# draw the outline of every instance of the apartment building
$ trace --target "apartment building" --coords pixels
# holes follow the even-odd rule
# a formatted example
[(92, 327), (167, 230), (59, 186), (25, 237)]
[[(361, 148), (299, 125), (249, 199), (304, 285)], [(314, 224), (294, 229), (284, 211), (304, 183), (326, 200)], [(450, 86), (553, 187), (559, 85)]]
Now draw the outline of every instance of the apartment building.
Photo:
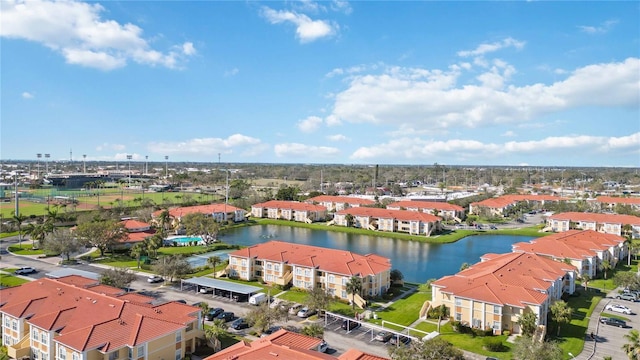
[(623, 197), (601, 196), (597, 196), (596, 201), (602, 210), (615, 211), (617, 205), (623, 205), (631, 207), (634, 211), (640, 211), (640, 197)]
[(536, 208), (543, 208), (547, 204), (551, 202), (556, 202), (569, 200), (567, 198), (548, 195), (506, 195), (495, 198), (488, 199), (478, 202), (470, 203), (469, 212), (471, 214), (479, 214), (483, 209), (487, 209), (489, 213), (495, 216), (505, 216), (509, 209), (513, 207), (520, 202), (525, 202)]
[(505, 329), (515, 333), (521, 333), (517, 321), (526, 312), (533, 312), (537, 317), (539, 325), (546, 326), (548, 310), (553, 301), (560, 298), (563, 293), (574, 293), (576, 270), (574, 266), (531, 253), (508, 253), (506, 254), (487, 254), (482, 257), (480, 262), (454, 275), (443, 277), (432, 283), (432, 306), (446, 305), (449, 309), (452, 317), (475, 328), (486, 330), (493, 329), (494, 334), (501, 334)]
[(261, 218), (279, 219), (310, 223), (320, 221), (325, 221), (327, 217), (327, 208), (324, 206), (302, 202), (274, 200), (253, 205), (251, 209), (251, 216)]
[(629, 235), (634, 239), (640, 238), (640, 217), (628, 215), (593, 213), (567, 212), (564, 213), (554, 214), (547, 219), (547, 227), (545, 228), (554, 232), (563, 232), (574, 229), (588, 230), (592, 230), (603, 233), (621, 236)]
[(370, 206), (375, 204), (375, 201), (373, 200), (362, 198), (346, 196), (341, 196), (322, 195), (307, 199), (305, 202), (315, 204), (317, 204), (326, 207), (328, 211), (338, 211), (350, 208), (364, 206)]
[(438, 216), (446, 220), (462, 221), (465, 215), (465, 209), (460, 206), (443, 202), (417, 201), (399, 201), (387, 205), (386, 209), (398, 210), (418, 211)]
[[(224, 222), (228, 221), (239, 222), (246, 220), (246, 210), (227, 204), (209, 204), (207, 205), (202, 205), (182, 207), (173, 208), (168, 210), (172, 223), (174, 227), (178, 225), (182, 217), (188, 214), (197, 213), (201, 213), (213, 218), (218, 222)], [(164, 210), (159, 210), (151, 214), (156, 223)]]
[(174, 302), (151, 305), (152, 298), (136, 294), (126, 294), (123, 290), (99, 284), (95, 280), (75, 275), (55, 279), (43, 278), (18, 286), (0, 290), (0, 308), (3, 342), (7, 347), (9, 357), (15, 359), (26, 357), (35, 360), (107, 360), (130, 359), (181, 359), (195, 350), (196, 338), (203, 338), (203, 334), (200, 308)]
[(118, 243), (117, 247), (127, 247), (125, 248), (131, 247), (134, 243), (143, 242), (147, 238), (151, 237), (156, 233), (149, 223), (144, 222), (134, 219), (126, 219), (121, 222), (124, 227), (127, 231), (127, 237), (123, 239)]
[(295, 287), (303, 289), (323, 288), (332, 295), (349, 301), (351, 297), (346, 290), (346, 285), (352, 276), (356, 276), (362, 278), (364, 297), (375, 297), (386, 293), (390, 286), (390, 276), (391, 264), (390, 259), (374, 254), (361, 255), (346, 251), (278, 241), (270, 241), (265, 243), (252, 246), (229, 253), (229, 275), (245, 280), (251, 280), (259, 278), (270, 284), (286, 285), (291, 284)]
[(339, 226), (355, 227), (378, 231), (393, 232), (400, 232), (415, 235), (422, 235), (429, 236), (441, 227), (441, 218), (433, 215), (422, 212), (405, 210), (394, 210), (377, 208), (360, 207), (346, 209), (335, 213), (333, 223)]

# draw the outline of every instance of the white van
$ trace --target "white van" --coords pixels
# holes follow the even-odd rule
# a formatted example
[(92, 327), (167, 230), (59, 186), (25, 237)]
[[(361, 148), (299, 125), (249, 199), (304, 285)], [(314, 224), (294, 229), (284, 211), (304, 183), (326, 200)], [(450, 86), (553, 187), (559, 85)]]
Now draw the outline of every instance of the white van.
[(250, 297), (248, 302), (252, 305), (256, 305), (256, 306), (267, 301), (268, 299), (267, 294), (263, 293), (256, 293)]

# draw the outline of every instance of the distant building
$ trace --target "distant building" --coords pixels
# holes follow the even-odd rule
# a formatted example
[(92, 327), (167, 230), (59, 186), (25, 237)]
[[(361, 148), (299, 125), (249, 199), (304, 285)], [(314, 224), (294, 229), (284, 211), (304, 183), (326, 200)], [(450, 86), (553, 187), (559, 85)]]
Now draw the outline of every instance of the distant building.
[(324, 206), (301, 202), (293, 201), (274, 200), (252, 205), (251, 212), (251, 216), (258, 218), (262, 218), (279, 219), (310, 223), (320, 221), (325, 221), (327, 216), (327, 208)]
[[(178, 226), (183, 216), (194, 213), (200, 213), (213, 218), (218, 222), (223, 222), (227, 221), (240, 222), (246, 220), (246, 210), (227, 204), (210, 204), (208, 205), (202, 205), (181, 207), (173, 208), (168, 210), (169, 216), (174, 227)], [(164, 210), (159, 210), (152, 214), (153, 219), (157, 223), (159, 218)]]
[(401, 210), (394, 210), (377, 208), (359, 207), (357, 208), (349, 208), (335, 213), (333, 223), (339, 226), (350, 226), (372, 230), (390, 232), (400, 232), (415, 235), (422, 235), (429, 236), (441, 227), (441, 218), (427, 213), (415, 211)]
[(399, 201), (387, 205), (386, 209), (399, 210), (418, 211), (438, 216), (448, 220), (462, 221), (465, 215), (465, 209), (460, 206), (443, 202), (415, 201)]
[(625, 227), (629, 226), (629, 235), (634, 239), (640, 238), (640, 217), (627, 215), (592, 213), (570, 212), (566, 212), (552, 215), (547, 219), (547, 226), (545, 229), (555, 232), (564, 232), (572, 229), (591, 230), (603, 233), (621, 236), (625, 235)]
[(479, 214), (483, 208), (488, 210), (493, 216), (505, 216), (505, 215), (509, 209), (515, 206), (520, 202), (525, 202), (535, 208), (541, 208), (551, 202), (559, 202), (568, 200), (567, 198), (548, 195), (505, 195), (500, 197), (487, 199), (479, 202), (470, 203), (469, 214)]
[(362, 198), (346, 196), (340, 196), (322, 195), (307, 199), (305, 202), (315, 204), (323, 205), (329, 211), (339, 211), (348, 208), (373, 205), (375, 204), (375, 201), (373, 200)]
[(128, 219), (121, 222), (127, 231), (127, 237), (119, 242), (118, 247), (131, 247), (134, 243), (142, 242), (146, 239), (156, 234), (156, 230), (152, 229), (150, 224), (134, 219)]
[(617, 205), (623, 205), (628, 206), (632, 209), (636, 211), (640, 211), (640, 197), (623, 197), (601, 196), (596, 197), (596, 202), (600, 204), (601, 209), (610, 211), (615, 212)]

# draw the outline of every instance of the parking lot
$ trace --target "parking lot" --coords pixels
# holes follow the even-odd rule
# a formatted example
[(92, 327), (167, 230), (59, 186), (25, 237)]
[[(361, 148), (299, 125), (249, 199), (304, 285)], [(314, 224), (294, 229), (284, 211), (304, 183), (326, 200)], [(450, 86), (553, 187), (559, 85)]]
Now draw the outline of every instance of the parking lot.
[[(624, 335), (628, 334), (631, 329), (640, 329), (640, 302), (633, 302), (614, 299), (614, 294), (610, 293), (607, 299), (604, 299), (596, 310), (601, 309), (604, 314), (613, 314), (626, 318), (627, 328), (621, 328), (616, 326), (599, 323), (594, 331), (596, 334), (597, 345), (596, 343), (596, 359), (600, 354), (610, 356), (614, 359), (626, 359), (627, 356), (622, 347), (626, 342)], [(605, 310), (603, 309), (609, 304), (616, 304), (623, 305), (631, 309), (632, 314), (628, 315), (616, 312)], [(600, 316), (601, 312), (596, 311), (593, 316)], [(588, 340), (590, 333), (587, 333)]]

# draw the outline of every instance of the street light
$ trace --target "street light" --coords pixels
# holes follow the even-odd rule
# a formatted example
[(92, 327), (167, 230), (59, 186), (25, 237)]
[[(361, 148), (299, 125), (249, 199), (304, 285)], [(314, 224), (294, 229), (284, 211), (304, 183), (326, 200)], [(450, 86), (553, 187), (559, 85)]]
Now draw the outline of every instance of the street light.
[(38, 162), (37, 165), (37, 177), (39, 180), (40, 176), (40, 160), (42, 156), (42, 154), (41, 153), (37, 153)]
[(128, 161), (128, 168), (129, 176), (128, 187), (131, 188), (131, 164), (132, 155), (126, 155), (126, 157)]
[(82, 155), (83, 157), (83, 173), (86, 174), (86, 156), (88, 155), (84, 154)]

